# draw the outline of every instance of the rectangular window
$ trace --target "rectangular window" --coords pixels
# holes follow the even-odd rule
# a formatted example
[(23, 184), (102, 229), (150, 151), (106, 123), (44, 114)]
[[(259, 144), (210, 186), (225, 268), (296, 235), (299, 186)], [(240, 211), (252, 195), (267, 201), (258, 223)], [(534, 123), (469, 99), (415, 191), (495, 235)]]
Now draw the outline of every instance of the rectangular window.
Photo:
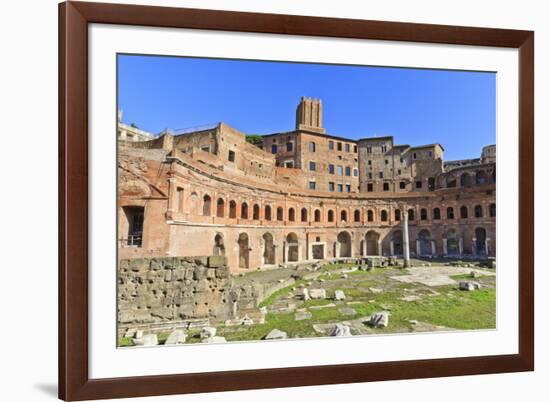
[(372, 153), (372, 146), (367, 146), (367, 153), (370, 154)]
[(334, 141), (329, 141), (328, 145), (329, 149), (330, 150), (334, 150)]
[(346, 184), (346, 192), (349, 192), (347, 193), (351, 192), (351, 186), (350, 184)]
[(372, 174), (370, 171), (368, 174), (368, 178), (371, 179), (372, 179)]
[(294, 161), (290, 160), (292, 161), (285, 161), (284, 163), (284, 167), (289, 168), (293, 168), (294, 166)]
[(383, 183), (383, 191), (389, 191), (389, 183)]
[(311, 190), (315, 190), (316, 188), (316, 182), (314, 181), (310, 181), (309, 184), (309, 189)]
[(357, 145), (354, 145), (354, 153), (357, 153)]
[(272, 144), (271, 147), (271, 152), (272, 154), (276, 154), (278, 150), (277, 144)]
[(417, 154), (415, 153), (413, 153), (413, 159), (417, 159)]
[(406, 186), (405, 182), (402, 181), (399, 183), (400, 189), (405, 189), (406, 187)]
[(291, 142), (287, 142), (286, 147), (287, 152), (289, 152), (293, 151), (293, 143)]
[(333, 182), (329, 182), (329, 190), (330, 192), (334, 192), (335, 188), (335, 183)]
[(416, 181), (416, 187), (417, 189), (422, 188), (422, 181)]
[(346, 143), (345, 146), (345, 152), (350, 152), (350, 144)]
[(379, 178), (383, 178), (383, 172), (379, 172)]
[(432, 151), (429, 151), (428, 153), (429, 157), (432, 157), (433, 155)]
[(347, 166), (345, 168), (345, 175), (347, 176), (351, 176), (351, 167)]
[(404, 160), (401, 156), (400, 161), (401, 164), (402, 162), (403, 164)]
[(333, 164), (329, 164), (329, 174), (334, 174), (335, 172), (335, 166)]
[(353, 176), (356, 177), (358, 176), (358, 170), (359, 169), (355, 168), (353, 170)]
[(398, 169), (398, 175), (401, 175), (402, 172), (401, 169)]
[(338, 192), (343, 192), (343, 186), (342, 184), (338, 184), (337, 186), (338, 190)]
[(309, 152), (313, 153), (316, 152), (316, 146), (315, 142), (310, 142), (308, 146), (309, 148)]
[(373, 185), (372, 183), (368, 183), (367, 186), (367, 191), (369, 192), (373, 192)]
[(371, 166), (372, 164), (372, 160), (369, 159), (368, 161), (368, 165)]
[(310, 161), (309, 164), (309, 170), (311, 171), (315, 171), (316, 169), (316, 163), (314, 161)]
[(388, 159), (385, 159), (385, 165), (388, 165), (389, 163)]
[(235, 160), (235, 152), (231, 150), (229, 150), (228, 153), (228, 161), (230, 162), (234, 162)]
[(180, 187), (178, 187), (177, 190), (177, 211), (179, 212), (183, 212), (184, 198), (184, 189)]
[(340, 176), (344, 175), (343, 174), (343, 167), (339, 165), (338, 167), (337, 165), (337, 174)]
[(342, 144), (343, 143), (339, 142), (337, 144), (337, 149), (338, 151), (342, 151)]

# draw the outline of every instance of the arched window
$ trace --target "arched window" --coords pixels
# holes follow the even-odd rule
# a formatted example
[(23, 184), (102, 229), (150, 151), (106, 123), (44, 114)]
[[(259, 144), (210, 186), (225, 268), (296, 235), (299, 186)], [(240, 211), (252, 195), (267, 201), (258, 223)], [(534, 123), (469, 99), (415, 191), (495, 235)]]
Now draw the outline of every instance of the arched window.
[(361, 214), (360, 210), (356, 209), (354, 212), (354, 221), (356, 222), (360, 222), (361, 218)]
[(260, 218), (260, 208), (258, 204), (254, 204), (253, 209), (253, 220), (259, 220)]
[(454, 209), (452, 207), (448, 207), (447, 210), (447, 219), (454, 219)]
[(388, 220), (388, 214), (386, 210), (382, 210), (381, 213), (381, 221), (385, 222), (386, 221)]
[(346, 222), (347, 222), (347, 211), (343, 210), (341, 212), (341, 221)]
[(483, 211), (481, 205), (476, 205), (474, 209), (474, 216), (477, 218), (482, 218), (483, 216)]
[(282, 207), (278, 207), (277, 210), (277, 220), (279, 221), (283, 221), (284, 217), (283, 219), (284, 212)]
[(291, 221), (295, 221), (295, 209), (293, 208), (289, 208), (288, 213), (288, 220)]
[(217, 205), (216, 216), (219, 217), (224, 217), (225, 213), (225, 204), (223, 199), (221, 198), (220, 197), (217, 201)]
[(450, 177), (447, 177), (446, 185), (447, 183), (447, 188), (452, 188), (456, 187), (456, 178), (452, 177), (454, 176), (449, 176)]
[(433, 211), (433, 219), (435, 220), (439, 220), (441, 219), (441, 215), (440, 210), (439, 208), (434, 208)]
[(491, 203), (489, 207), (489, 216), (492, 217), (496, 217), (496, 205), (495, 203)]
[(303, 222), (307, 222), (308, 220), (308, 213), (306, 208), (302, 208), (301, 211), (301, 221)]
[(409, 221), (413, 221), (415, 218), (415, 213), (414, 209), (410, 209), (407, 211), (408, 215), (408, 219)]
[(210, 216), (211, 214), (211, 198), (209, 195), (205, 195), (203, 198), (203, 215), (206, 216)]
[(460, 216), (463, 220), (464, 219), (468, 218), (468, 210), (466, 206), (462, 206), (460, 209)]
[(395, 209), (394, 212), (394, 220), (396, 221), (400, 221), (401, 219), (401, 210), (399, 209)]
[(428, 209), (422, 208), (420, 212), (420, 219), (422, 220), (426, 220), (428, 219), (428, 215), (427, 210)]
[(476, 184), (483, 184), (487, 183), (487, 180), (486, 175), (484, 171), (477, 171), (476, 174), (475, 178), (476, 180)]
[(328, 222), (334, 222), (334, 212), (333, 210), (329, 210), (328, 213)]
[(321, 214), (320, 210), (316, 209), (314, 212), (314, 221), (316, 222), (320, 222), (321, 220)]
[(264, 215), (264, 219), (268, 221), (270, 221), (272, 219), (271, 214), (271, 206), (267, 205), (265, 206)]
[(466, 187), (471, 185), (471, 178), (470, 174), (466, 173), (463, 173), (460, 177), (460, 183), (461, 187)]
[(245, 202), (243, 202), (241, 206), (241, 218), (244, 219), (248, 219), (248, 204)]
[(236, 202), (232, 200), (231, 200), (229, 204), (229, 218), (235, 219), (236, 217)]
[(368, 210), (367, 213), (367, 218), (368, 222), (373, 222), (374, 218), (374, 215), (372, 210)]

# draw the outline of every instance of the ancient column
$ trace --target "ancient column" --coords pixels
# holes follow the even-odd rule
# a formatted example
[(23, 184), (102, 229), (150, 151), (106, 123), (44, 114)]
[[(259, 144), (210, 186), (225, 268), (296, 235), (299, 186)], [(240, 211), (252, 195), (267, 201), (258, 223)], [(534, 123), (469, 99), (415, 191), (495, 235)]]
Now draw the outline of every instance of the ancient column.
[(476, 238), (472, 238), (472, 255), (477, 255), (477, 240)]
[(435, 256), (436, 254), (436, 245), (435, 240), (431, 240), (431, 246), (432, 256)]
[(404, 269), (410, 266), (409, 240), (408, 225), (408, 214), (405, 207), (404, 209), (403, 207), (404, 213), (402, 213), (402, 221), (403, 229), (402, 227), (403, 237), (403, 251), (404, 265)]
[(416, 255), (417, 257), (421, 255), (421, 247), (420, 240), (417, 239), (416, 242)]
[(448, 254), (447, 243), (447, 239), (445, 238), (441, 239), (443, 240), (443, 255), (447, 256), (446, 255)]
[(459, 255), (462, 256), (463, 252), (463, 238), (461, 238), (463, 237), (459, 238)]
[(390, 255), (393, 256), (394, 254), (394, 242), (392, 239), (390, 242)]
[(488, 238), (486, 238), (485, 243), (486, 256), (488, 257), (490, 252), (490, 239)]

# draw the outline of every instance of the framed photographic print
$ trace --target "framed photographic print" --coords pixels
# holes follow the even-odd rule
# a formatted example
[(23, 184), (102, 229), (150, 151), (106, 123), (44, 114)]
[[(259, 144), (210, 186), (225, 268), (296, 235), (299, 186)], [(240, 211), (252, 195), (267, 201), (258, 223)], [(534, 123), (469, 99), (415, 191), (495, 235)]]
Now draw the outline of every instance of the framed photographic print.
[(60, 3), (60, 131), (59, 389), (62, 400), (77, 400), (434, 377), (533, 370), (533, 193), (534, 32), (525, 31), (97, 3)]

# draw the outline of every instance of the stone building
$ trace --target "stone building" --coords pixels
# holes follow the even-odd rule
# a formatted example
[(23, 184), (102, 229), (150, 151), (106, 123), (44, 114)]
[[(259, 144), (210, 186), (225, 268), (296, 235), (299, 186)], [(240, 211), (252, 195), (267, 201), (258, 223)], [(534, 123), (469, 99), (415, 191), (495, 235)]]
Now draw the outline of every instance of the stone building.
[(418, 146), (394, 145), (392, 137), (371, 137), (357, 141), (329, 134), (322, 126), (322, 105), (320, 100), (302, 98), (297, 109), (295, 130), (265, 135), (259, 147), (248, 142), (245, 134), (223, 123), (165, 134), (146, 142), (119, 141), (119, 223), (118, 228), (119, 258), (170, 256), (224, 255), (232, 272), (325, 259), (333, 259), (377, 255), (403, 255), (403, 227), (407, 225), (411, 256), (487, 257), (495, 256), (496, 178), (495, 145), (486, 147), (478, 159), (444, 162), (444, 148), (439, 144)]

